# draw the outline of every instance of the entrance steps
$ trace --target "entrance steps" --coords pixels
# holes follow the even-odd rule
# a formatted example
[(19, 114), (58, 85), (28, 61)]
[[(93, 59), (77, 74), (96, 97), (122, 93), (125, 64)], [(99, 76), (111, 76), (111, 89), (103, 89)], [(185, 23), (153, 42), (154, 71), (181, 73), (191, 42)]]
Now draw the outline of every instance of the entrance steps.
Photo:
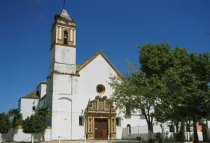
[[(86, 143), (129, 143), (129, 141), (127, 140), (109, 140), (111, 141), (105, 140), (87, 140)], [(85, 141), (83, 140), (61, 140), (60, 143), (85, 143)], [(54, 141), (39, 142), (42, 143), (59, 143), (59, 141), (57, 140), (52, 140)], [(132, 141), (131, 139), (130, 143), (140, 143), (137, 141), (132, 140), (134, 141)]]
[[(60, 140), (60, 143), (85, 143), (85, 141), (83, 140)], [(111, 141), (109, 142), (106, 140), (87, 140), (86, 143), (113, 143)], [(53, 141), (39, 142), (42, 143), (59, 143), (59, 141), (57, 140), (51, 140)]]

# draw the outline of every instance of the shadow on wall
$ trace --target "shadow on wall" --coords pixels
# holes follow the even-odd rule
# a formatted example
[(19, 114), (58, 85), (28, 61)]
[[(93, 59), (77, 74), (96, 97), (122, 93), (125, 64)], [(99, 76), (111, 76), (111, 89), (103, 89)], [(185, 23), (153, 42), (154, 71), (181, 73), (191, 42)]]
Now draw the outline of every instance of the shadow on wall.
[(9, 130), (7, 134), (2, 134), (2, 141), (13, 141), (14, 137), (13, 129), (14, 130), (13, 128)]

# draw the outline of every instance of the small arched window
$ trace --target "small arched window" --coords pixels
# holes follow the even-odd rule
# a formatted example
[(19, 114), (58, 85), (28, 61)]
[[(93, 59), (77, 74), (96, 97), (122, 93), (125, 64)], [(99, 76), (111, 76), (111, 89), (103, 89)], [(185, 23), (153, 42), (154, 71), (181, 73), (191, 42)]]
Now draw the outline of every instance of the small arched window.
[(64, 44), (68, 44), (68, 32), (66, 31), (64, 31)]
[(128, 133), (130, 136), (131, 132), (131, 125), (129, 124), (127, 124)]

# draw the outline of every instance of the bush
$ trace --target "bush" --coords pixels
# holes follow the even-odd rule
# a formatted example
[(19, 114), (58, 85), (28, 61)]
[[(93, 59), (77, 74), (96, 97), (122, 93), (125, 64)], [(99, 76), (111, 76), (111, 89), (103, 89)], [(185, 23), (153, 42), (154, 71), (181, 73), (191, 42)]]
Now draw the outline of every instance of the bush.
[(161, 133), (159, 132), (155, 134), (155, 138), (157, 142), (158, 141), (160, 143), (164, 142), (163, 141), (163, 137)]
[(9, 130), (11, 126), (10, 119), (9, 121), (9, 116), (8, 115), (4, 113), (0, 113), (0, 133), (7, 133)]
[(45, 128), (45, 126), (42, 120), (42, 118), (37, 115), (33, 115), (30, 117), (26, 118), (23, 122), (22, 127), (23, 125), (23, 132), (25, 133), (29, 133), (31, 134), (36, 133), (40, 133), (44, 132)]

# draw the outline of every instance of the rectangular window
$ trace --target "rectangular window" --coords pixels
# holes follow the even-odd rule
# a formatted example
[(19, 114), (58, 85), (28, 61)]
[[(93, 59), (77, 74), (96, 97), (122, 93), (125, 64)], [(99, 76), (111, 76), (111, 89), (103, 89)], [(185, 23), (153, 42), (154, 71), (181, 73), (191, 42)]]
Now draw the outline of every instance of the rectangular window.
[(120, 117), (116, 117), (116, 126), (121, 126), (121, 118)]
[(32, 106), (32, 110), (35, 111), (36, 109), (36, 107), (34, 106)]
[(83, 126), (83, 116), (79, 116), (79, 126)]

